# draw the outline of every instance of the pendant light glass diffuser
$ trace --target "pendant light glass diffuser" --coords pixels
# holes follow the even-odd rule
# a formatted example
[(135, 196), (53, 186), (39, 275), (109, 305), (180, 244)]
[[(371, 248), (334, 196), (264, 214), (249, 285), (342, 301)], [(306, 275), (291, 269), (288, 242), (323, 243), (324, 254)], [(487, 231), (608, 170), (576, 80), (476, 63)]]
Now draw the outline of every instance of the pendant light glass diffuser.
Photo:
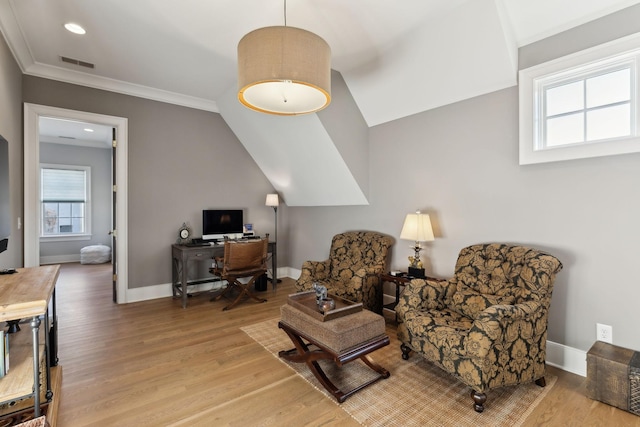
[(320, 37), (306, 30), (285, 26), (274, 26), (257, 29), (247, 34), (238, 43), (238, 82), (239, 88), (238, 99), (247, 107), (260, 112), (281, 115), (292, 115), (316, 112), (328, 106), (331, 100), (331, 51), (329, 45)]

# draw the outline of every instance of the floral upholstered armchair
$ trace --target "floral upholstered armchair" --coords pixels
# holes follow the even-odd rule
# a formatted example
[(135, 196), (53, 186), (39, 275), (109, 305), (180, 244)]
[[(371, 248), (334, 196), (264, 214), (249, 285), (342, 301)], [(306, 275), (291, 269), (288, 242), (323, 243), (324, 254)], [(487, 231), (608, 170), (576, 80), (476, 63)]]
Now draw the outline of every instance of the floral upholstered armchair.
[(302, 266), (302, 271), (300, 277), (295, 285), (297, 291), (309, 291), (313, 289), (313, 284), (317, 283), (326, 287), (329, 294), (335, 295), (351, 301), (363, 303), (363, 307), (377, 313), (382, 312), (382, 290), (378, 275), (385, 270), (388, 252), (393, 243), (392, 238), (376, 232), (358, 231), (353, 231), (335, 235), (333, 238), (328, 259), (324, 261), (305, 261)]
[(487, 391), (499, 387), (532, 382), (544, 387), (546, 344), (548, 315), (554, 280), (563, 265), (553, 256), (528, 247), (500, 244), (479, 244), (462, 249), (457, 260), (454, 277), (446, 281), (414, 280), (407, 285), (396, 308), (399, 323), (398, 330), (403, 359), (407, 360), (412, 349), (471, 387), (471, 394), (476, 412), (483, 412)]

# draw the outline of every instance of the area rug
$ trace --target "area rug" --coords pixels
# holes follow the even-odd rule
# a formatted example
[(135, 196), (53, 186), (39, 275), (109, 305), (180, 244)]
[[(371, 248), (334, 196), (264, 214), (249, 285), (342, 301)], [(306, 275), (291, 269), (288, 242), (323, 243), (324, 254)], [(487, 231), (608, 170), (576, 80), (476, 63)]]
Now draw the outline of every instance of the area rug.
[[(519, 426), (554, 386), (558, 378), (548, 375), (546, 379), (547, 385), (543, 388), (532, 383), (513, 387), (506, 387), (489, 391), (484, 413), (479, 414), (473, 410), (469, 387), (417, 355), (412, 355), (408, 361), (402, 360), (398, 340), (391, 335), (391, 344), (370, 354), (370, 358), (390, 371), (391, 377), (381, 380), (349, 397), (340, 407), (349, 413), (356, 421), (365, 426), (387, 426), (391, 425), (414, 426), (453, 426), (457, 427), (472, 426)], [(290, 363), (278, 357), (278, 351), (294, 348), (288, 336), (277, 326), (278, 319), (272, 319), (240, 329), (334, 402), (334, 398), (322, 387), (304, 363)], [(358, 359), (339, 368), (333, 362), (321, 361), (321, 366), (339, 388), (349, 390), (376, 374)]]

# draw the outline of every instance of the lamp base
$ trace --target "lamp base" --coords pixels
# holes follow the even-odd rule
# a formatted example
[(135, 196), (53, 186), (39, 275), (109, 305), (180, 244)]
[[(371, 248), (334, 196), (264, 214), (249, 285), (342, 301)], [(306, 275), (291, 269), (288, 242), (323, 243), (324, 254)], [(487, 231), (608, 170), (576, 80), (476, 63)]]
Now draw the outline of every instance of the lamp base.
[(425, 278), (425, 269), (423, 268), (408, 267), (408, 275), (417, 278)]

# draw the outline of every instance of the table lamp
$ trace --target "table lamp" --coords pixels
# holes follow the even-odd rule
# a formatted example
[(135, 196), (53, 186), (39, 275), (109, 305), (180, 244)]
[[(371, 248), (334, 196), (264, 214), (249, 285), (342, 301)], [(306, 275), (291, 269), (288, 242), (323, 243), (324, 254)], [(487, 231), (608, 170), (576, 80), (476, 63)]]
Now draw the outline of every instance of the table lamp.
[(415, 214), (407, 214), (401, 233), (400, 238), (404, 240), (411, 240), (415, 242), (413, 248), (415, 252), (413, 257), (409, 256), (410, 264), (408, 270), (408, 274), (415, 277), (424, 278), (426, 273), (420, 260), (420, 252), (422, 249), (419, 242), (434, 241), (434, 236), (429, 215), (423, 214), (418, 210)]

